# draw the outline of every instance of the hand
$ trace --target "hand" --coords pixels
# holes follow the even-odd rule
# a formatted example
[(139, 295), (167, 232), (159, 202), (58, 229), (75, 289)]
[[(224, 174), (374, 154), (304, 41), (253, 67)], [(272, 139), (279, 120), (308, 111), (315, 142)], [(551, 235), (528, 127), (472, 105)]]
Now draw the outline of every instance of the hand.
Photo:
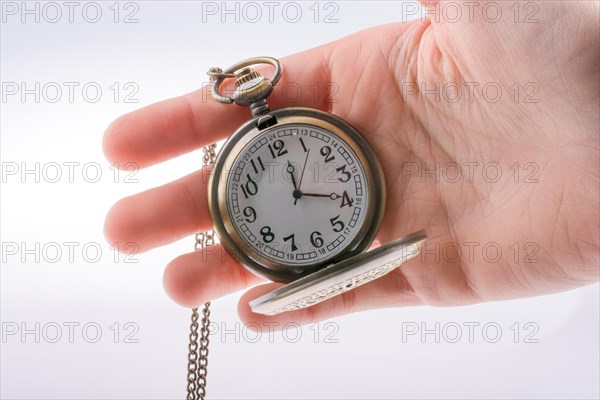
[[(257, 323), (268, 321), (307, 323), (351, 312), (381, 307), (421, 305), (452, 306), (553, 293), (596, 282), (599, 275), (599, 106), (599, 66), (598, 2), (541, 2), (537, 23), (515, 23), (509, 2), (500, 2), (505, 17), (493, 24), (476, 12), (472, 21), (466, 8), (460, 22), (434, 21), (391, 24), (371, 29), (282, 60), (285, 73), (276, 88), (272, 109), (288, 106), (281, 91), (290, 81), (305, 87), (316, 84), (325, 89), (330, 81), (338, 90), (316, 102), (308, 95), (293, 105), (317, 108), (332, 112), (356, 126), (377, 153), (386, 177), (388, 201), (378, 240), (383, 243), (425, 227), (429, 236), (423, 254), (384, 277), (311, 308), (271, 317), (252, 314), (247, 302), (279, 285), (269, 283), (250, 289), (239, 301), (241, 319)], [(203, 100), (202, 89), (184, 96), (155, 104), (119, 118), (106, 130), (104, 149), (110, 162), (134, 161), (143, 168), (223, 139), (250, 117), (246, 109)], [(137, 242), (141, 252), (211, 228), (207, 205), (207, 168), (168, 184), (121, 200), (108, 213), (105, 230), (109, 242)], [(221, 252), (213, 250), (182, 255), (166, 266), (164, 288), (175, 301), (189, 308), (262, 282), (229, 257), (223, 261)], [(431, 94), (437, 85), (443, 89), (439, 95)], [(457, 88), (463, 88), (461, 98), (456, 102)]]

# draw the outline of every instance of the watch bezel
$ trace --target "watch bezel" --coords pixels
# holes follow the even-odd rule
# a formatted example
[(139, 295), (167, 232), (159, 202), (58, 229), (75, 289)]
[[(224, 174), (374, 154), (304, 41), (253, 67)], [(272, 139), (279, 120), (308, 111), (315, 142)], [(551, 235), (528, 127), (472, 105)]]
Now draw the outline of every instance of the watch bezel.
[[(385, 210), (386, 196), (384, 175), (377, 158), (365, 139), (348, 123), (335, 115), (310, 108), (291, 107), (271, 111), (251, 119), (238, 128), (225, 143), (219, 152), (208, 182), (208, 197), (209, 211), (216, 234), (228, 253), (254, 274), (273, 281), (290, 282), (303, 277), (324, 267), (348, 258), (367, 250), (373, 241), (378, 230)], [(236, 230), (227, 205), (227, 183), (229, 174), (232, 173), (232, 166), (242, 150), (257, 136), (268, 130), (282, 127), (289, 124), (301, 124), (318, 127), (326, 130), (339, 137), (352, 149), (363, 166), (368, 190), (366, 213), (361, 227), (353, 240), (348, 243), (337, 255), (320, 261), (312, 266), (300, 266), (272, 260), (259, 253), (246, 243)], [(271, 117), (277, 121), (262, 130), (257, 127), (259, 121), (267, 121)]]

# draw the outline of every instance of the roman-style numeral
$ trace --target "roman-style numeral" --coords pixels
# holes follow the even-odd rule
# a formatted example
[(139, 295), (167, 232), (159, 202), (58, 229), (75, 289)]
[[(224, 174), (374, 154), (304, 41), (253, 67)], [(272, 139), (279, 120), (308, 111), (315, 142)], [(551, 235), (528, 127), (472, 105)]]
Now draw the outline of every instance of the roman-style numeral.
[(330, 219), (330, 222), (332, 226), (333, 231), (336, 232), (340, 232), (344, 229), (345, 225), (342, 221), (338, 221), (340, 215)]
[(327, 146), (323, 146), (320, 151), (320, 154), (325, 157), (325, 161), (326, 163), (331, 161), (335, 159), (335, 155), (331, 155), (332, 150), (331, 147)]
[[(260, 156), (258, 156), (256, 160), (256, 163), (254, 159), (251, 159), (251, 164), (254, 171), (257, 175), (259, 173), (259, 169), (260, 167), (260, 171), (265, 171), (265, 167)], [(258, 167), (257, 165), (258, 163)]]
[(352, 206), (354, 202), (353, 199), (351, 199), (346, 191), (344, 191), (342, 197), (342, 202), (340, 208), (345, 207), (345, 206), (350, 207)]
[(295, 243), (295, 234), (293, 234), (283, 238), (284, 242), (291, 240), (292, 247), (291, 245), (292, 252), (293, 251), (297, 251), (297, 247)]
[(288, 152), (285, 148), (284, 150), (285, 145), (283, 141), (281, 140), (276, 140), (273, 144), (269, 144), (268, 147), (272, 156), (273, 160), (274, 159), (283, 155), (287, 154)]
[(251, 196), (256, 195), (258, 191), (258, 185), (251, 178), (249, 174), (247, 174), (247, 182), (242, 184), (241, 186), (243, 194), (247, 200), (249, 196)]

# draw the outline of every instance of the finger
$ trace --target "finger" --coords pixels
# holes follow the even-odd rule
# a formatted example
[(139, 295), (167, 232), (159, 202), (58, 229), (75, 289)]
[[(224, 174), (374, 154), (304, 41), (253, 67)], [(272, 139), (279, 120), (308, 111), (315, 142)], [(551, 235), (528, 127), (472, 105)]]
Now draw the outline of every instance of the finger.
[(135, 242), (140, 252), (172, 242), (192, 233), (206, 230), (211, 227), (207, 198), (207, 183), (211, 168), (207, 167), (178, 180), (156, 188), (124, 198), (117, 202), (109, 211), (106, 218), (104, 232), (109, 243), (122, 243)]
[[(125, 163), (134, 163), (141, 168), (175, 157), (189, 151), (221, 140), (233, 127), (242, 124), (244, 116), (237, 107), (226, 107), (206, 95), (208, 89), (200, 89), (189, 94), (162, 101), (124, 115), (115, 120), (106, 130), (103, 140), (103, 148), (106, 158), (112, 163), (117, 162), (121, 165)], [(225, 113), (226, 109), (229, 113), (225, 119)]]
[(238, 312), (243, 322), (251, 329), (273, 326), (281, 328), (287, 324), (292, 323), (302, 325), (332, 318), (338, 316), (371, 309), (387, 307), (423, 305), (423, 302), (415, 294), (406, 280), (401, 276), (401, 272), (397, 270), (386, 276), (307, 308), (271, 316), (253, 313), (248, 303), (254, 299), (281, 286), (281, 284), (270, 283), (255, 287), (246, 292), (241, 298), (238, 305)]
[(167, 293), (174, 301), (183, 306), (192, 308), (204, 303), (259, 283), (262, 279), (243, 268), (232, 256), (228, 254), (219, 243), (194, 252), (180, 256), (167, 265), (163, 278), (163, 284)]
[[(188, 94), (151, 105), (120, 117), (107, 128), (103, 141), (103, 146), (106, 157), (112, 162), (126, 163), (133, 162), (142, 167), (163, 161), (223, 139), (230, 134), (240, 125), (251, 117), (249, 110), (245, 107), (219, 103), (210, 96), (210, 90), (206, 87)], [(309, 92), (311, 86), (316, 91), (315, 84), (324, 81), (326, 76), (321, 49), (317, 48), (281, 60), (285, 72), (271, 97), (271, 108), (277, 108), (289, 105), (291, 96), (295, 106), (307, 106), (325, 109), (327, 101), (326, 95), (316, 96), (314, 92)], [(304, 90), (303, 95), (298, 96), (297, 89)], [(270, 76), (270, 72), (265, 70), (265, 76)], [(322, 84), (319, 90), (324, 91)]]

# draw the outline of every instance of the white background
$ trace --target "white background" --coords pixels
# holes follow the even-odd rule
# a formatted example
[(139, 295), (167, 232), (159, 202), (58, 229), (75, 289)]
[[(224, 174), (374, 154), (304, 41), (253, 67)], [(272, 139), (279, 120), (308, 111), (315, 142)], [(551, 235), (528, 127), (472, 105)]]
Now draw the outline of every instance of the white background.
[[(127, 183), (123, 171), (117, 177), (102, 155), (101, 142), (104, 128), (117, 116), (156, 101), (191, 91), (206, 83), (205, 70), (214, 65), (226, 66), (253, 55), (283, 56), (333, 40), (361, 29), (407, 18), (402, 2), (337, 2), (336, 23), (322, 22), (331, 9), (321, 4), (317, 23), (310, 2), (299, 2), (303, 14), (298, 23), (288, 23), (282, 14), (283, 2), (275, 11), (273, 24), (268, 21), (267, 7), (257, 24), (229, 15), (223, 24), (220, 14), (203, 18), (201, 2), (135, 2), (137, 24), (121, 22), (135, 8), (121, 3), (117, 24), (111, 2), (101, 3), (102, 15), (97, 23), (86, 22), (81, 13), (86, 2), (79, 2), (70, 24), (67, 7), (59, 3), (63, 18), (54, 24), (44, 20), (55, 18), (55, 11), (38, 2), (41, 20), (4, 13), (1, 34), (1, 79), (4, 84), (25, 82), (29, 88), (57, 81), (63, 88), (63, 97), (55, 103), (46, 100), (55, 96), (53, 90), (36, 102), (33, 94), (22, 101), (19, 94), (1, 99), (1, 159), (4, 174), (13, 167), (62, 164), (62, 179), (55, 184), (33, 174), (3, 176), (1, 199), (2, 244), (46, 248), (46, 257), (11, 255), (4, 246), (1, 272), (1, 315), (3, 334), (1, 353), (1, 396), (7, 399), (181, 399), (184, 394), (189, 311), (169, 301), (160, 284), (165, 264), (177, 255), (192, 250), (192, 238), (134, 257), (138, 263), (127, 263), (104, 242), (102, 228), (106, 211), (117, 199), (186, 175), (200, 166), (202, 153), (196, 152), (139, 172), (134, 177), (139, 183)], [(237, 293), (212, 303), (217, 332), (211, 337), (209, 391), (210, 398), (507, 398), (599, 398), (599, 289), (596, 285), (552, 296), (450, 309), (419, 308), (382, 310), (342, 317), (330, 322), (258, 337), (241, 326), (236, 315)], [(101, 99), (94, 103), (83, 98), (81, 88), (90, 81), (102, 87)], [(439, 322), (439, 344), (433, 334), (402, 336), (411, 327), (434, 329)], [(128, 81), (137, 86), (136, 103), (123, 102)], [(34, 330), (39, 322), (38, 333), (8, 335), (11, 328)], [(501, 327), (501, 337), (494, 344), (495, 329), (482, 333), (483, 325)], [(63, 82), (77, 82), (72, 103)], [(56, 255), (53, 243), (59, 243), (64, 254), (56, 263), (48, 262)], [(97, 183), (87, 182), (96, 175), (94, 165), (101, 165), (102, 176)], [(535, 343), (525, 343), (525, 334), (536, 328)], [(73, 182), (69, 182), (67, 162), (75, 162)], [(72, 261), (65, 242), (77, 242)], [(470, 344), (467, 324), (478, 323)], [(132, 343), (125, 343), (125, 335), (137, 326)], [(456, 324), (462, 328), (462, 337), (453, 344)], [(110, 88), (116, 81), (121, 90), (118, 99)], [(91, 343), (98, 325), (103, 330), (97, 342)], [(56, 325), (62, 327), (62, 336), (54, 343)], [(53, 179), (57, 170), (46, 167), (47, 178)], [(103, 253), (97, 262), (91, 262), (99, 246)], [(76, 324), (71, 344), (68, 323)], [(519, 323), (519, 336), (515, 344), (515, 323)], [(81, 248), (88, 243), (87, 261)], [(90, 163), (85, 175), (81, 167)]]

